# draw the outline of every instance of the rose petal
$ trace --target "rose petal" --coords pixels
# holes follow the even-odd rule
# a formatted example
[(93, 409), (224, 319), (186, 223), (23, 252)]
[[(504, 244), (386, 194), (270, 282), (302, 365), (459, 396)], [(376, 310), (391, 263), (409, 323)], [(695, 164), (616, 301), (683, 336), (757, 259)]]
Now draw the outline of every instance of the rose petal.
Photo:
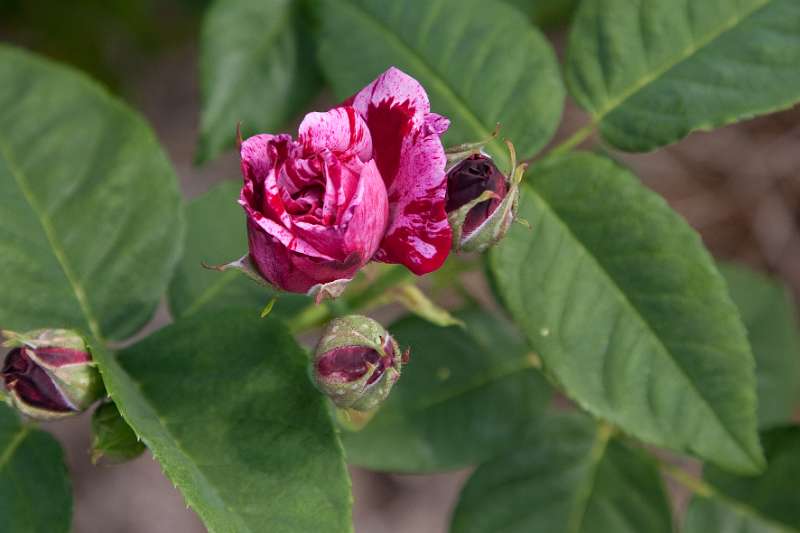
[(448, 256), (451, 247), (452, 233), (445, 210), (446, 180), (444, 169), (446, 158), (438, 136), (433, 135), (419, 139), (404, 150), (399, 171), (389, 190), (389, 204), (393, 214), (386, 235), (375, 258), (379, 261), (402, 264), (418, 275), (429, 273), (439, 268)]
[(303, 120), (299, 128), (299, 141), (302, 145), (306, 154), (313, 154), (328, 150), (338, 155), (356, 155), (363, 161), (367, 161), (372, 158), (372, 140), (364, 119), (351, 107), (347, 106), (333, 109), (325, 113), (316, 112), (308, 113)]
[(365, 263), (376, 253), (384, 237), (388, 222), (389, 215), (388, 196), (381, 176), (374, 161), (371, 161), (364, 166), (356, 192), (352, 200), (347, 206), (340, 223), (345, 230), (344, 241), (345, 249), (366, 251)]
[[(323, 261), (304, 256), (297, 254), (293, 254), (291, 258), (292, 264), (294, 268), (308, 276), (317, 279), (314, 285), (322, 283), (329, 283), (343, 279), (351, 279), (362, 266), (365, 262), (359, 254), (354, 253), (340, 261)], [(303, 289), (306, 293), (313, 285)]]
[(274, 160), (275, 153), (270, 151), (268, 147), (276, 141), (285, 140), (287, 137), (290, 142), (292, 137), (285, 135), (281, 135), (259, 134), (246, 139), (242, 144), (240, 149), (241, 163), (241, 169), (246, 182), (254, 182), (262, 181), (268, 172), (272, 170), (276, 163)]
[(399, 167), (402, 148), (405, 138), (415, 133), (421, 128), (430, 109), (428, 98), (423, 87), (414, 79), (396, 68), (392, 67), (359, 92), (354, 98), (353, 106), (366, 120), (372, 139), (376, 163), (387, 187), (391, 187)]
[(289, 229), (274, 221), (263, 216), (248, 206), (249, 205), (243, 205), (248, 217), (248, 222), (252, 224), (254, 228), (257, 228), (281, 244), (290, 251), (325, 260), (334, 260), (335, 258), (327, 255), (316, 248), (305, 240), (292, 233)]
[[(336, 225), (327, 226), (299, 221), (294, 221), (293, 234), (333, 259), (344, 261), (355, 252), (359, 268), (368, 262), (376, 252), (384, 235), (388, 219), (388, 202), (386, 190), (373, 160), (362, 166), (361, 174), (352, 178), (357, 185), (357, 189), (348, 202), (342, 206), (342, 212)], [(348, 168), (344, 173), (350, 173)]]
[(446, 158), (439, 136), (449, 127), (449, 120), (441, 115), (430, 113), (430, 105), (425, 89), (414, 79), (393, 66), (356, 95), (352, 104), (365, 118), (372, 137), (376, 164), (386, 184), (391, 214), (387, 233), (376, 256), (376, 260), (403, 264), (416, 274), (424, 274), (439, 268), (449, 253), (452, 235), (445, 210), (446, 182), (445, 171)]
[(370, 105), (375, 106), (382, 105), (385, 101), (398, 105), (406, 102), (411, 112), (415, 126), (421, 126), (424, 121), (426, 115), (430, 113), (430, 104), (426, 91), (417, 80), (395, 67), (391, 67), (354, 96), (352, 106), (363, 116), (368, 117), (368, 109)]
[(325, 180), (325, 188), (323, 208), (323, 224), (330, 226), (338, 222), (339, 206), (344, 203), (347, 192), (351, 191), (360, 174), (360, 170), (355, 172), (349, 168), (343, 166), (339, 160), (329, 152), (325, 151), (320, 155), (323, 161), (323, 165)]
[(447, 117), (434, 113), (430, 113), (425, 117), (424, 126), (425, 135), (432, 135), (430, 134), (440, 135), (444, 134), (450, 126), (450, 121)]
[(263, 278), (273, 285), (289, 292), (306, 293), (315, 285), (342, 279), (350, 279), (365, 263), (358, 254), (354, 253), (340, 261), (313, 257), (292, 251), (281, 242), (268, 233), (252, 219), (248, 218), (247, 223), (250, 257)]
[(304, 293), (318, 282), (306, 274), (304, 270), (296, 268), (292, 260), (294, 255), (284, 245), (264, 231), (249, 217), (247, 221), (249, 246), (251, 259), (260, 273), (269, 283), (286, 291)]
[(277, 177), (276, 183), (281, 187), (289, 194), (294, 194), (318, 182), (321, 169), (317, 158), (311, 158), (309, 159), (290, 159), (284, 162), (280, 169), (280, 173)]
[(288, 217), (281, 199), (280, 189), (274, 167), (287, 159), (294, 150), (291, 136), (285, 134), (279, 135), (260, 134), (249, 138), (243, 142), (240, 150), (241, 158), (241, 168), (244, 180), (239, 202), (242, 206), (249, 206), (253, 211), (277, 221), (288, 222)]

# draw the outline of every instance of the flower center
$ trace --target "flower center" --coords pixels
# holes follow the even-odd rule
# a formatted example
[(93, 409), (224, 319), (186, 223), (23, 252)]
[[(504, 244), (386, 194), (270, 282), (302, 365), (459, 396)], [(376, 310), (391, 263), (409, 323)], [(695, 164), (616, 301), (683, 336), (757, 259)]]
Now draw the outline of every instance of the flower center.
[(317, 222), (322, 218), (324, 197), (325, 192), (323, 185), (317, 183), (313, 183), (304, 187), (295, 193), (290, 195), (291, 201), (286, 202), (286, 209), (288, 213), (296, 217), (310, 217), (315, 219), (311, 221)]

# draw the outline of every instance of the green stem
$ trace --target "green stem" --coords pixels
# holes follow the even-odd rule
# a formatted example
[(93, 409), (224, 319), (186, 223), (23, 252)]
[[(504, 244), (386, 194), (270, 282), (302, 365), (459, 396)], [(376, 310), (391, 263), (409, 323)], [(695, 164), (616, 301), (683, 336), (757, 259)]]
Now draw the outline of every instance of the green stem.
[(361, 311), (369, 309), (383, 301), (384, 294), (390, 288), (405, 283), (414, 282), (415, 277), (404, 267), (398, 265), (394, 265), (389, 267), (374, 280), (370, 282), (366, 289), (361, 292), (351, 295), (345, 296), (345, 302), (350, 310), (355, 311)]
[[(387, 269), (373, 281), (361, 292), (342, 297), (343, 305), (348, 313), (363, 312), (385, 303), (384, 296), (386, 290), (394, 286), (413, 280), (413, 276), (405, 268), (398, 266), (392, 266)], [(291, 331), (295, 334), (302, 333), (320, 326), (335, 315), (330, 305), (312, 303), (305, 307), (289, 320)]]
[(716, 496), (716, 491), (709, 485), (702, 480), (691, 475), (683, 469), (660, 461), (661, 469), (666, 473), (674, 480), (699, 496), (706, 498)]
[(751, 517), (770, 526), (771, 530), (789, 533), (796, 530), (789, 527), (785, 524), (765, 515), (758, 509), (745, 502), (734, 499), (719, 491), (704, 481), (691, 475), (684, 470), (656, 459), (662, 470), (674, 480), (688, 489), (698, 497), (707, 498), (712, 498), (729, 506), (739, 513), (747, 517)]
[(595, 127), (595, 123), (589, 123), (578, 130), (572, 135), (564, 141), (549, 151), (546, 157), (552, 157), (562, 155), (576, 147), (589, 137), (594, 131)]
[(9, 441), (4, 450), (0, 451), (0, 470), (2, 470), (10, 461), (17, 449), (31, 431), (31, 426), (26, 425), (22, 425), (18, 431), (14, 435), (10, 441)]
[(330, 308), (325, 304), (318, 304), (312, 303), (307, 306), (297, 313), (289, 322), (292, 333), (297, 334), (313, 329), (326, 321), (332, 314)]

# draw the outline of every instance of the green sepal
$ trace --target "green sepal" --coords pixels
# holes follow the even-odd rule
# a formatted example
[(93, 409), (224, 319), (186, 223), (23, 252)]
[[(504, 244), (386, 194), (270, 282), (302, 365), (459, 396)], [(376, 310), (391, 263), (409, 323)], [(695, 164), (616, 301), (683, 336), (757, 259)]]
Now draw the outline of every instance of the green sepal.
[(220, 265), (211, 265), (204, 262), (201, 264), (204, 268), (221, 272), (225, 272), (229, 270), (234, 270), (243, 274), (260, 285), (275, 290), (281, 290), (264, 279), (259, 273), (252, 261), (248, 253), (236, 260)]
[(445, 150), (447, 161), (445, 169), (446, 173), (463, 161), (469, 157), (476, 154), (482, 153), (485, 146), (497, 138), (501, 125), (497, 123), (494, 130), (490, 136), (483, 140), (477, 142), (465, 143), (453, 146)]

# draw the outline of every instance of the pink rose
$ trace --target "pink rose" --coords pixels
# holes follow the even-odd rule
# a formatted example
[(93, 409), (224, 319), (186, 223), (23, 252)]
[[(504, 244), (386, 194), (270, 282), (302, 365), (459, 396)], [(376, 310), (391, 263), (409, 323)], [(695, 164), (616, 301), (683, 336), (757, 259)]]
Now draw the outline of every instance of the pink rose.
[(353, 107), (346, 106), (323, 113), (309, 113), (300, 125), (297, 142), (288, 135), (257, 135), (246, 140), (241, 147), (241, 166), (245, 181), (239, 201), (246, 211), (250, 253), (251, 259), (261, 275), (271, 284), (289, 292), (306, 292), (316, 285), (349, 278), (373, 257), (384, 235), (388, 218), (387, 192), (373, 158), (371, 137), (365, 123)]
[(403, 264), (418, 275), (438, 269), (447, 257), (452, 240), (445, 209), (446, 179), (444, 171), (446, 160), (439, 136), (450, 125), (446, 118), (430, 113), (427, 95), (417, 81), (393, 67), (339, 108), (323, 113), (309, 113), (300, 125), (298, 141), (287, 135), (258, 134), (241, 143), (241, 161), (244, 183), (239, 201), (246, 211), (251, 262), (267, 282), (289, 292), (307, 292), (325, 284), (348, 280), (371, 259)]

